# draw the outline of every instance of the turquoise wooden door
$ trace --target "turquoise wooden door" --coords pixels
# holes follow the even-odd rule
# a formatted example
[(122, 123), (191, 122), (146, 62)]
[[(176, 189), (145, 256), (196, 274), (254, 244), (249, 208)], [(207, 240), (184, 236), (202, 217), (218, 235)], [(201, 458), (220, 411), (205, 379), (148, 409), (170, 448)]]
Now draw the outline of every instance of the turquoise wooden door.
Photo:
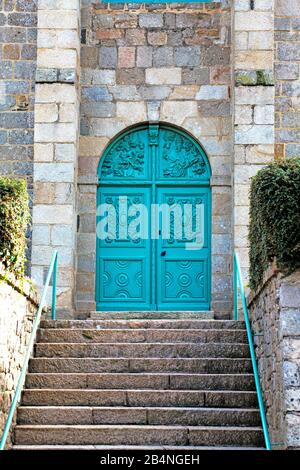
[[(209, 308), (209, 281), (210, 277), (209, 256), (209, 239), (210, 235), (207, 223), (204, 223), (204, 242), (200, 249), (187, 249), (187, 243), (193, 243), (193, 238), (183, 236), (179, 238), (174, 237), (174, 228), (171, 224), (170, 237), (167, 238), (159, 237), (157, 245), (157, 302), (158, 310), (188, 310), (200, 310)], [(160, 204), (166, 204), (172, 207), (183, 208), (184, 205), (189, 204), (192, 206), (191, 214), (194, 219), (195, 217), (196, 204), (203, 204), (204, 208), (204, 220), (209, 221), (210, 204), (209, 201), (209, 188), (200, 188), (181, 186), (176, 187), (167, 187), (158, 188), (157, 198)]]
[[(146, 125), (126, 132), (119, 137), (109, 146), (99, 165), (99, 184), (97, 196), (98, 213), (97, 220), (96, 291), (96, 300), (97, 310), (205, 310), (210, 309), (210, 278), (211, 274), (210, 259), (211, 215), (210, 170), (205, 153), (193, 139), (181, 131), (161, 125)], [(201, 243), (195, 244), (196, 231), (194, 226), (201, 206)], [(182, 231), (178, 234), (178, 214), (181, 214)], [(169, 215), (166, 220), (163, 215), (165, 207)]]

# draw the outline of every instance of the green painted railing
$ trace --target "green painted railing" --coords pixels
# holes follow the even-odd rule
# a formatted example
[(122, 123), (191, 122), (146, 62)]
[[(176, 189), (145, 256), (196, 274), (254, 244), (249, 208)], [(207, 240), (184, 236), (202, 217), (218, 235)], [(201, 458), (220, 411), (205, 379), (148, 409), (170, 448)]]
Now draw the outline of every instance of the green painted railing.
[(268, 429), (267, 421), (264, 406), (262, 394), (256, 359), (255, 352), (250, 323), (244, 287), (241, 271), (239, 260), (237, 253), (235, 253), (234, 256), (234, 320), (238, 320), (238, 293), (240, 293), (246, 329), (250, 352), (255, 384), (257, 395), (260, 414), (264, 437), (265, 442), (266, 450), (272, 450), (271, 445)]
[(8, 436), (23, 387), (28, 367), (29, 360), (31, 356), (36, 336), (36, 334), (40, 321), (42, 312), (46, 302), (46, 297), (52, 275), (53, 273), (52, 294), (52, 307), (51, 311), (53, 320), (56, 320), (56, 297), (57, 275), (58, 252), (56, 250), (52, 256), (46, 280), (45, 284), (36, 316), (33, 322), (32, 330), (27, 348), (22, 367), (12, 402), (9, 411), (0, 443), (0, 450), (4, 450)]

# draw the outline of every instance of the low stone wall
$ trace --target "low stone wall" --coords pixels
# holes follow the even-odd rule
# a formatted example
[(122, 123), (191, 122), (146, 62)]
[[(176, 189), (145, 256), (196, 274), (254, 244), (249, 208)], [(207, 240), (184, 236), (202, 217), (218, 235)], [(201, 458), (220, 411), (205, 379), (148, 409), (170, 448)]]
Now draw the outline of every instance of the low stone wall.
[(248, 296), (248, 305), (251, 317), (259, 369), (272, 445), (272, 449), (300, 449), (300, 270), (287, 277), (283, 276), (273, 265), (265, 274), (263, 283), (257, 291)]
[[(37, 298), (32, 292), (31, 286), (29, 282), (25, 281), (21, 283), (16, 281), (12, 276), (8, 276), (0, 262), (0, 437), (2, 434), (3, 430), (23, 362), (30, 334), (32, 330), (33, 318), (37, 308)], [(10, 436), (8, 442), (8, 447), (11, 443)]]

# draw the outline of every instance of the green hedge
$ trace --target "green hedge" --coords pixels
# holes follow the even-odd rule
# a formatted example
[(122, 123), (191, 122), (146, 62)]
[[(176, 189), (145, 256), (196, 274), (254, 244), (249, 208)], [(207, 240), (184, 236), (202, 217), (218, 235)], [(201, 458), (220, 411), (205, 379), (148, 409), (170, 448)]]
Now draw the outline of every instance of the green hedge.
[(14, 274), (18, 278), (23, 277), (25, 269), (26, 235), (27, 228), (30, 221), (29, 200), (25, 180), (4, 177), (0, 177), (0, 260), (8, 270)]
[(263, 272), (275, 258), (278, 267), (282, 272), (288, 274), (300, 268), (300, 158), (291, 160), (273, 163), (258, 172), (256, 176), (252, 178), (250, 194), (250, 228), (249, 232), (250, 248), (250, 287), (254, 289), (258, 287), (263, 277)]

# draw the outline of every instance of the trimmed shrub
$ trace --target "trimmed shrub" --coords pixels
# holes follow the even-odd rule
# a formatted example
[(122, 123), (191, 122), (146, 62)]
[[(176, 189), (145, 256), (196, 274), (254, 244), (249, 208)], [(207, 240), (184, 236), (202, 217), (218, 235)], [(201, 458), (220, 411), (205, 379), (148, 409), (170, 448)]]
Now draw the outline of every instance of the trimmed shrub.
[(26, 239), (26, 231), (30, 220), (29, 203), (29, 199), (25, 180), (5, 177), (0, 177), (0, 260), (8, 271), (13, 273), (18, 278), (24, 277), (25, 265)]
[(277, 266), (284, 274), (289, 274), (300, 267), (300, 158), (291, 160), (273, 163), (261, 170), (252, 178), (250, 194), (250, 225), (249, 229), (250, 251), (250, 287), (254, 289), (261, 283), (264, 271), (272, 261), (276, 259)]

